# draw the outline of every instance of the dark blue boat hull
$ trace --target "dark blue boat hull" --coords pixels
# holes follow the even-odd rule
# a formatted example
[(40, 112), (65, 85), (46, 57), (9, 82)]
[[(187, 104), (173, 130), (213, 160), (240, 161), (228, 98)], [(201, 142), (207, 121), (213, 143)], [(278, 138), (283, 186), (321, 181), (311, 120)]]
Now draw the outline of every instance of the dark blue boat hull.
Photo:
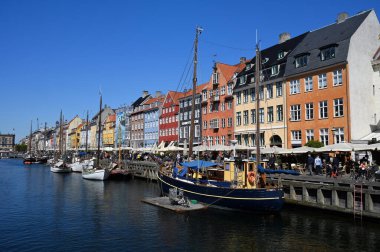
[(187, 182), (176, 179), (161, 173), (159, 173), (158, 178), (163, 194), (168, 194), (170, 188), (178, 188), (183, 190), (185, 195), (190, 199), (193, 199), (211, 206), (224, 207), (233, 209), (263, 212), (276, 212), (280, 211), (284, 203), (284, 195), (283, 190), (279, 188), (269, 189), (262, 188), (256, 189), (238, 189), (222, 187), (211, 187)]

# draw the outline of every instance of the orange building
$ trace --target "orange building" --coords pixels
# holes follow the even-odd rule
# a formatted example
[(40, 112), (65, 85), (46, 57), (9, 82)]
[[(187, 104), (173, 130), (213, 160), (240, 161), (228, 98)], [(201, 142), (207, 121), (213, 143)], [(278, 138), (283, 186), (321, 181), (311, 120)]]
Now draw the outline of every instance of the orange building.
[(301, 146), (311, 140), (317, 140), (326, 145), (345, 142), (359, 141), (372, 132), (378, 122), (376, 115), (379, 110), (379, 97), (376, 87), (380, 84), (374, 77), (374, 70), (371, 65), (372, 58), (380, 44), (378, 37), (380, 26), (374, 11), (369, 10), (350, 17), (345, 13), (339, 14), (336, 22), (330, 25), (308, 33), (299, 45), (288, 56), (285, 75), (286, 81), (286, 100), (288, 135), (288, 147), (296, 147)]
[(202, 116), (202, 135), (203, 141), (207, 143), (209, 146), (221, 144), (222, 145), (229, 145), (234, 136), (234, 130), (233, 119), (234, 115), (233, 94), (233, 84), (232, 80), (237, 73), (245, 67), (245, 58), (241, 58), (241, 63), (234, 65), (229, 65), (221, 63), (215, 63), (212, 75), (206, 87), (202, 91), (202, 96), (201, 100), (202, 108), (201, 112)]

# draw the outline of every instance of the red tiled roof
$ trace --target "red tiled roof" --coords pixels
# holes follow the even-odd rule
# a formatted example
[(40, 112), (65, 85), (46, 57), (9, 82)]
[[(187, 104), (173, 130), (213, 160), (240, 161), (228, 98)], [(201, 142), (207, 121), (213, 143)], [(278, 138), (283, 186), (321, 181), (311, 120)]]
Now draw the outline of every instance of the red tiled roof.
[(108, 116), (108, 121), (112, 122), (116, 121), (116, 114), (113, 114)]

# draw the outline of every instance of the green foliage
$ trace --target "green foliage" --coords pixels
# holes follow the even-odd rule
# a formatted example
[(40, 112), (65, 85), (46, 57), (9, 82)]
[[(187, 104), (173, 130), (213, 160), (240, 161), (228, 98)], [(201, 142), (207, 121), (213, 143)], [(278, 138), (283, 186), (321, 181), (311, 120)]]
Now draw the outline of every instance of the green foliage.
[(27, 150), (27, 145), (25, 144), (16, 144), (15, 146), (15, 150), (18, 152), (26, 152)]
[(324, 144), (317, 140), (311, 140), (304, 145), (306, 146), (315, 148), (319, 148), (324, 146)]

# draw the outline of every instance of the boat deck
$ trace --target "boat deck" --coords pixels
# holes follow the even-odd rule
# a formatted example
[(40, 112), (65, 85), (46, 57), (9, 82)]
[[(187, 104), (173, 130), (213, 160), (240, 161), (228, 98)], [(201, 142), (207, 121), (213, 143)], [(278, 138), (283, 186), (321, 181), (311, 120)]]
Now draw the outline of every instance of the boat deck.
[(179, 213), (192, 211), (201, 210), (208, 209), (206, 208), (208, 207), (203, 204), (199, 203), (194, 203), (190, 202), (190, 207), (187, 207), (179, 205), (172, 205), (168, 197), (157, 197), (153, 198), (143, 198), (142, 202), (159, 207), (173, 211)]

